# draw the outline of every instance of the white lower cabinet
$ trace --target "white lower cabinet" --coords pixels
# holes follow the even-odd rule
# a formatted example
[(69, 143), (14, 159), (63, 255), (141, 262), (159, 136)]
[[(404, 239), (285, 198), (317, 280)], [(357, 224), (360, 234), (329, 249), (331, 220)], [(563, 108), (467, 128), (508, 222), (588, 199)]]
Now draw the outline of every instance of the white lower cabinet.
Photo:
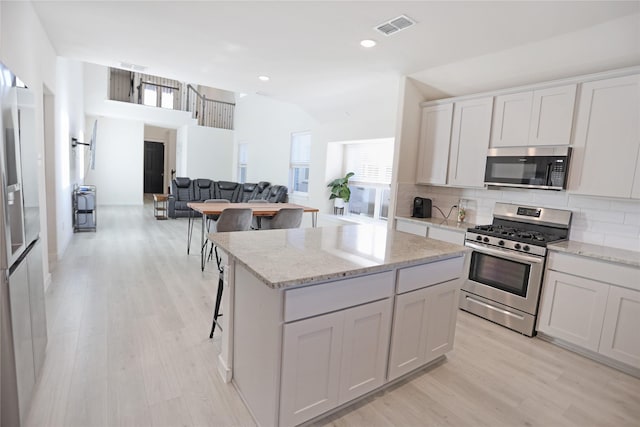
[(412, 221), (404, 220), (400, 218), (396, 218), (396, 230), (399, 231), (424, 237), (426, 237), (427, 233), (428, 227), (426, 223), (419, 223)]
[(538, 324), (538, 330), (548, 336), (553, 337), (634, 368), (640, 370), (640, 334), (638, 330), (640, 323), (640, 270), (631, 266), (617, 264), (576, 256), (552, 252), (549, 258), (540, 306)]
[(605, 313), (599, 351), (604, 355), (637, 368), (640, 368), (640, 330), (640, 292), (611, 285), (609, 292), (607, 306)]
[(544, 293), (538, 326), (539, 331), (593, 351), (598, 350), (605, 310), (609, 285), (600, 282), (555, 271), (548, 271), (546, 275)]
[(280, 417), (280, 425), (291, 426), (299, 424), (377, 388), (385, 382), (390, 322), (391, 298), (340, 311), (286, 324), (284, 330)]
[(447, 282), (399, 295), (396, 298), (389, 364), (389, 381), (397, 378), (437, 358), (452, 349), (455, 330), (459, 289), (460, 285), (459, 280), (455, 279)]
[(410, 220), (402, 218), (396, 218), (396, 230), (399, 231), (417, 235), (460, 245), (464, 245), (465, 230), (454, 231), (453, 229), (448, 229), (436, 226), (433, 226), (426, 222), (419, 222), (414, 220)]

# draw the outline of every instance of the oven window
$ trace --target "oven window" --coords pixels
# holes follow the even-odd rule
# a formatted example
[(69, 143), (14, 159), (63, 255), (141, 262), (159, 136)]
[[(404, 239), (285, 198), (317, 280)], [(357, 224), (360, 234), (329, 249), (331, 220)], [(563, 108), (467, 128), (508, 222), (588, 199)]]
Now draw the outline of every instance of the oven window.
[(475, 251), (472, 254), (469, 279), (522, 297), (526, 297), (531, 265), (509, 260), (503, 258), (485, 254)]

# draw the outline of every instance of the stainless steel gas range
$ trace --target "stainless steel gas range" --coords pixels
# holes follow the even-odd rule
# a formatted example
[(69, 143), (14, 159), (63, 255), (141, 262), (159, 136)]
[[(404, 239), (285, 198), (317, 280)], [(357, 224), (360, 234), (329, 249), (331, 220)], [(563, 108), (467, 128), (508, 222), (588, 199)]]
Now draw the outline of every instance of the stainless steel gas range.
[(567, 239), (572, 212), (570, 211), (502, 203), (496, 203), (494, 210), (492, 224), (478, 226), (467, 230), (464, 245), (472, 249), (468, 278), (463, 284), (460, 299), (460, 308), (529, 336), (535, 335), (535, 324), (547, 250), (547, 244)]

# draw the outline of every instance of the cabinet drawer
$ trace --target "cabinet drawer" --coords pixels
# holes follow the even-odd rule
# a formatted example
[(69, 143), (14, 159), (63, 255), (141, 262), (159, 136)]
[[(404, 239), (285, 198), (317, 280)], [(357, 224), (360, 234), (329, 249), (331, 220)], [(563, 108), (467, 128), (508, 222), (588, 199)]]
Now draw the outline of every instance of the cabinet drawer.
[(284, 321), (288, 322), (346, 308), (389, 297), (393, 294), (394, 276), (392, 271), (347, 279), (285, 291), (284, 300)]
[(551, 251), (547, 261), (547, 268), (551, 270), (563, 272), (578, 276), (621, 286), (640, 291), (640, 285), (638, 278), (640, 275), (640, 269), (625, 265), (617, 264), (565, 253)]
[(427, 233), (427, 224), (421, 224), (407, 221), (403, 221), (398, 219), (396, 222), (396, 230), (407, 233), (414, 234), (419, 236), (426, 237)]
[(397, 293), (400, 294), (458, 278), (463, 274), (464, 256), (457, 257), (411, 267), (403, 268), (398, 271), (398, 280)]
[(438, 240), (460, 245), (464, 245), (465, 232), (457, 232), (435, 227), (429, 227), (428, 233), (427, 237)]

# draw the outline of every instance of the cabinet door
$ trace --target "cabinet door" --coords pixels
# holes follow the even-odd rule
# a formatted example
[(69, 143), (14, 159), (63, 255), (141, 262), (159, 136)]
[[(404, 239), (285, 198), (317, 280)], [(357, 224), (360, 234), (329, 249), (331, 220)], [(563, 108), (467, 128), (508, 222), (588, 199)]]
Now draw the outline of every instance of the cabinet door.
[(390, 331), (391, 299), (386, 299), (354, 308), (345, 311), (340, 382), (338, 404), (344, 403), (375, 389), (384, 383), (386, 371)]
[[(632, 196), (633, 178), (636, 171), (640, 146), (640, 132), (638, 124), (640, 113), (640, 75), (628, 76), (584, 83), (581, 86), (570, 171), (569, 190), (580, 194), (628, 198)], [(640, 197), (640, 188), (636, 194)]]
[(544, 286), (544, 290), (539, 313), (538, 330), (548, 335), (562, 339), (593, 351), (598, 351), (599, 343), (607, 300), (609, 285), (592, 280), (554, 271), (547, 271)]
[(427, 327), (426, 323), (428, 287), (396, 296), (389, 362), (389, 381), (397, 378), (417, 368), (423, 364), (426, 345)]
[(491, 128), (491, 118), (493, 102), (493, 97), (483, 98), (455, 103), (449, 165), (448, 183), (455, 186), (472, 187), (484, 187), (484, 178), (487, 153)]
[(529, 130), (528, 145), (569, 145), (571, 141), (571, 134), (575, 102), (576, 90), (577, 85), (573, 84), (569, 85), (534, 91), (532, 104), (531, 119)]
[(448, 104), (426, 107), (422, 111), (422, 116), (418, 155), (416, 182), (422, 184), (446, 184), (450, 142), (453, 104)]
[(638, 330), (640, 323), (640, 292), (625, 288), (614, 286), (610, 286), (600, 345), (599, 349), (600, 353), (636, 368), (640, 368), (640, 334)]
[(284, 325), (280, 417), (280, 426), (291, 426), (299, 424), (331, 409), (338, 405), (338, 390), (340, 371), (340, 360), (342, 352), (344, 311), (328, 314)]
[(460, 288), (460, 281), (457, 279), (438, 285), (427, 288), (428, 292), (427, 296), (428, 302), (427, 325), (427, 336), (425, 358), (425, 363), (433, 360), (451, 350), (453, 346), (458, 309), (457, 311)]
[(491, 147), (527, 146), (528, 142), (533, 94), (532, 90), (526, 92), (496, 96), (494, 102), (494, 110), (491, 134)]

